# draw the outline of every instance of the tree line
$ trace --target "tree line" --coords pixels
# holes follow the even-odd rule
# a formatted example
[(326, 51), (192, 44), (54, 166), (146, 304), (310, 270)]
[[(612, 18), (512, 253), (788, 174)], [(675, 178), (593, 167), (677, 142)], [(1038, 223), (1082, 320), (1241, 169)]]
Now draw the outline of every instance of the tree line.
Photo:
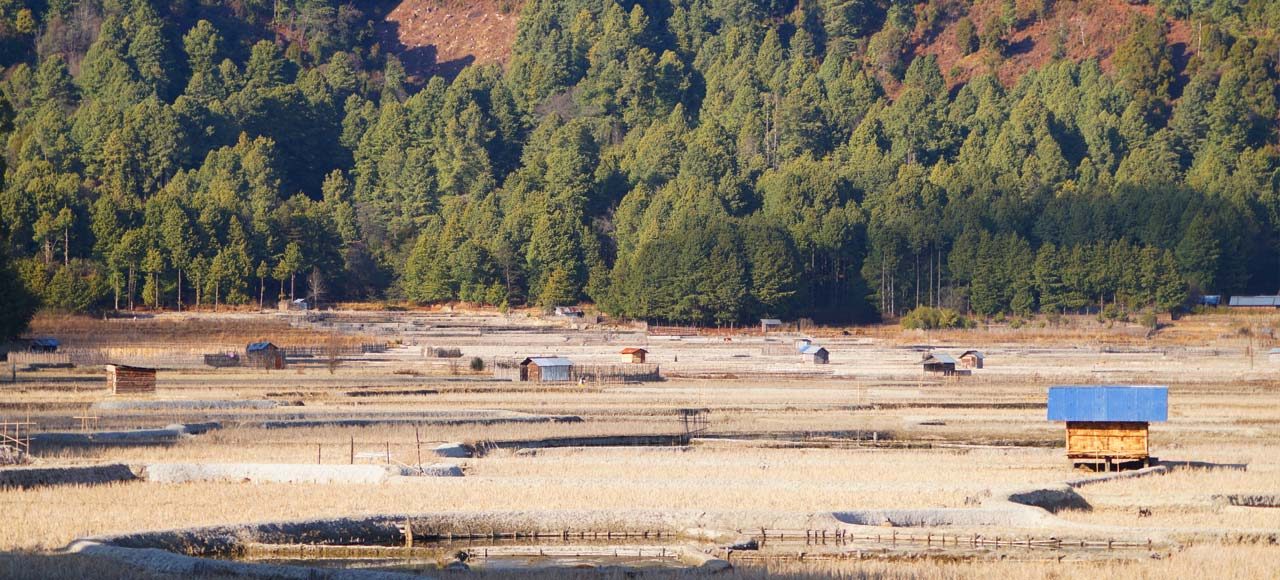
[[(1057, 56), (1006, 86), (993, 73), (1013, 49), (1005, 40), (1055, 7), (1008, 2), (983, 22), (967, 3), (949, 0), (526, 0), (508, 65), (468, 66), (452, 79), (405, 69), (377, 29), (388, 5), (315, 0), (162, 3), (143, 0), (0, 2), (5, 172), (0, 197), (0, 238), (23, 285), (49, 308), (76, 311), (144, 306), (200, 308), (320, 295), (336, 300), (464, 301), (503, 306), (595, 303), (609, 314), (662, 321), (725, 324), (766, 316), (848, 321), (894, 316), (926, 304), (988, 315), (1095, 308), (1173, 310), (1198, 293), (1275, 292), (1280, 286), (1280, 183), (1277, 118), (1280, 7), (1267, 1), (1205, 3), (1159, 0), (1155, 17), (1135, 16), (1110, 65)], [(967, 51), (983, 53), (992, 70), (954, 84), (930, 55), (914, 56), (919, 39), (945, 30)], [(1203, 35), (1188, 59), (1179, 63), (1167, 35), (1176, 19), (1193, 19)]]

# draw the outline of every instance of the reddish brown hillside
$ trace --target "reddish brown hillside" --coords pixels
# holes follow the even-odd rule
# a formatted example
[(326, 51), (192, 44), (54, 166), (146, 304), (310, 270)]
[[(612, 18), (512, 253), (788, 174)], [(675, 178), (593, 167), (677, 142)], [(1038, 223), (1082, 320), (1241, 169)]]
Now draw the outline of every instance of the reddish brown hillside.
[(505, 63), (510, 54), (521, 4), (521, 0), (404, 0), (387, 17), (390, 50), (400, 56), (410, 74), (442, 74), (451, 76), (469, 64)]
[[(1021, 24), (1010, 40), (1006, 58), (998, 61), (997, 74), (1004, 84), (1011, 85), (1029, 70), (1051, 63), (1059, 36), (1065, 39), (1066, 57), (1076, 61), (1097, 57), (1105, 71), (1110, 69), (1112, 52), (1124, 41), (1130, 22), (1138, 15), (1156, 16), (1153, 6), (1131, 4), (1126, 0), (1057, 0), (1047, 18), (1039, 19), (1033, 15), (1028, 0), (1018, 0), (1019, 14), (1022, 18)], [(989, 52), (982, 50), (964, 57), (956, 41), (956, 24), (963, 12), (958, 2), (941, 19), (943, 25), (932, 34), (917, 33), (917, 54), (937, 54), (940, 68), (953, 85), (987, 72), (992, 61)], [(1183, 61), (1195, 48), (1192, 43), (1193, 33), (1184, 22), (1171, 22), (1168, 38), (1176, 60)], [(980, 32), (1000, 16), (1002, 0), (977, 0), (967, 13)]]

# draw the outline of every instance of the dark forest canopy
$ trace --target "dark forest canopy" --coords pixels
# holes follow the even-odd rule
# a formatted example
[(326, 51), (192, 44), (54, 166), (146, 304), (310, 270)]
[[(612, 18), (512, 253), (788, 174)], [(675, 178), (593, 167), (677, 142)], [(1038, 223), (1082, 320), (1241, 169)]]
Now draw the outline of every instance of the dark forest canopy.
[[(961, 0), (526, 0), (507, 67), (470, 66), (452, 79), (415, 77), (379, 44), (386, 2), (295, 1), (0, 0), (0, 57), (6, 142), (0, 238), (24, 284), (49, 307), (77, 312), (111, 307), (240, 304), (284, 296), (552, 306), (589, 300), (613, 315), (714, 325), (764, 316), (844, 321), (899, 314), (923, 304), (989, 315), (1088, 308), (1173, 309), (1198, 293), (1276, 292), (1280, 287), (1280, 139), (1277, 111), (1280, 3), (1263, 0), (1153, 0), (1153, 16), (1136, 18), (1105, 72), (1097, 61), (1048, 60), (1007, 87), (988, 74), (951, 88), (933, 56), (910, 57), (922, 32), (951, 17), (961, 46), (997, 64), (1009, 54), (1008, 35), (1068, 1), (1012, 2), (984, 22)], [(1195, 19), (1202, 42), (1188, 59), (1172, 47), (1166, 32), (1175, 19)]]

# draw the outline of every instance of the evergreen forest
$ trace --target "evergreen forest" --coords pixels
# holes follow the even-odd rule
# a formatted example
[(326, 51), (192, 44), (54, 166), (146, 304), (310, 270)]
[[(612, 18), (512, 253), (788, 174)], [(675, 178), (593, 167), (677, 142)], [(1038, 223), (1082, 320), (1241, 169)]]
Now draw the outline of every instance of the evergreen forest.
[[(1022, 49), (1013, 37), (1076, 0), (532, 0), (503, 3), (520, 22), (506, 63), (467, 66), (449, 77), (415, 70), (400, 61), (381, 24), (396, 2), (324, 0), (0, 0), (0, 128), (4, 146), (0, 217), (0, 295), (7, 306), (81, 312), (142, 308), (209, 309), (303, 297), (318, 301), (464, 302), (509, 307), (591, 303), (613, 316), (683, 324), (732, 324), (764, 317), (846, 323), (895, 317), (922, 306), (947, 308), (981, 317), (1076, 311), (1174, 311), (1204, 294), (1277, 293), (1280, 279), (1280, 1), (1257, 0), (1082, 0), (1136, 13), (1106, 60), (1069, 58), (1070, 30), (1056, 34), (1054, 54), (1011, 80), (994, 72)], [(986, 67), (960, 78), (919, 47), (941, 33)], [(1174, 28), (1196, 32), (1192, 42), (1173, 42)]]

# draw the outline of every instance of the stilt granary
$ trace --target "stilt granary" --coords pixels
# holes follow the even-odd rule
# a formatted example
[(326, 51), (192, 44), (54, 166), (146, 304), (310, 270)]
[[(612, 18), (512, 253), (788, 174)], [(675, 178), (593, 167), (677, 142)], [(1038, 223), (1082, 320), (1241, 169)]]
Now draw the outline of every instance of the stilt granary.
[(1073, 465), (1087, 465), (1108, 470), (1127, 465), (1150, 466), (1149, 423), (1168, 421), (1168, 388), (1164, 386), (1055, 386), (1048, 390), (1048, 419), (1052, 421), (1065, 421), (1067, 454)]

